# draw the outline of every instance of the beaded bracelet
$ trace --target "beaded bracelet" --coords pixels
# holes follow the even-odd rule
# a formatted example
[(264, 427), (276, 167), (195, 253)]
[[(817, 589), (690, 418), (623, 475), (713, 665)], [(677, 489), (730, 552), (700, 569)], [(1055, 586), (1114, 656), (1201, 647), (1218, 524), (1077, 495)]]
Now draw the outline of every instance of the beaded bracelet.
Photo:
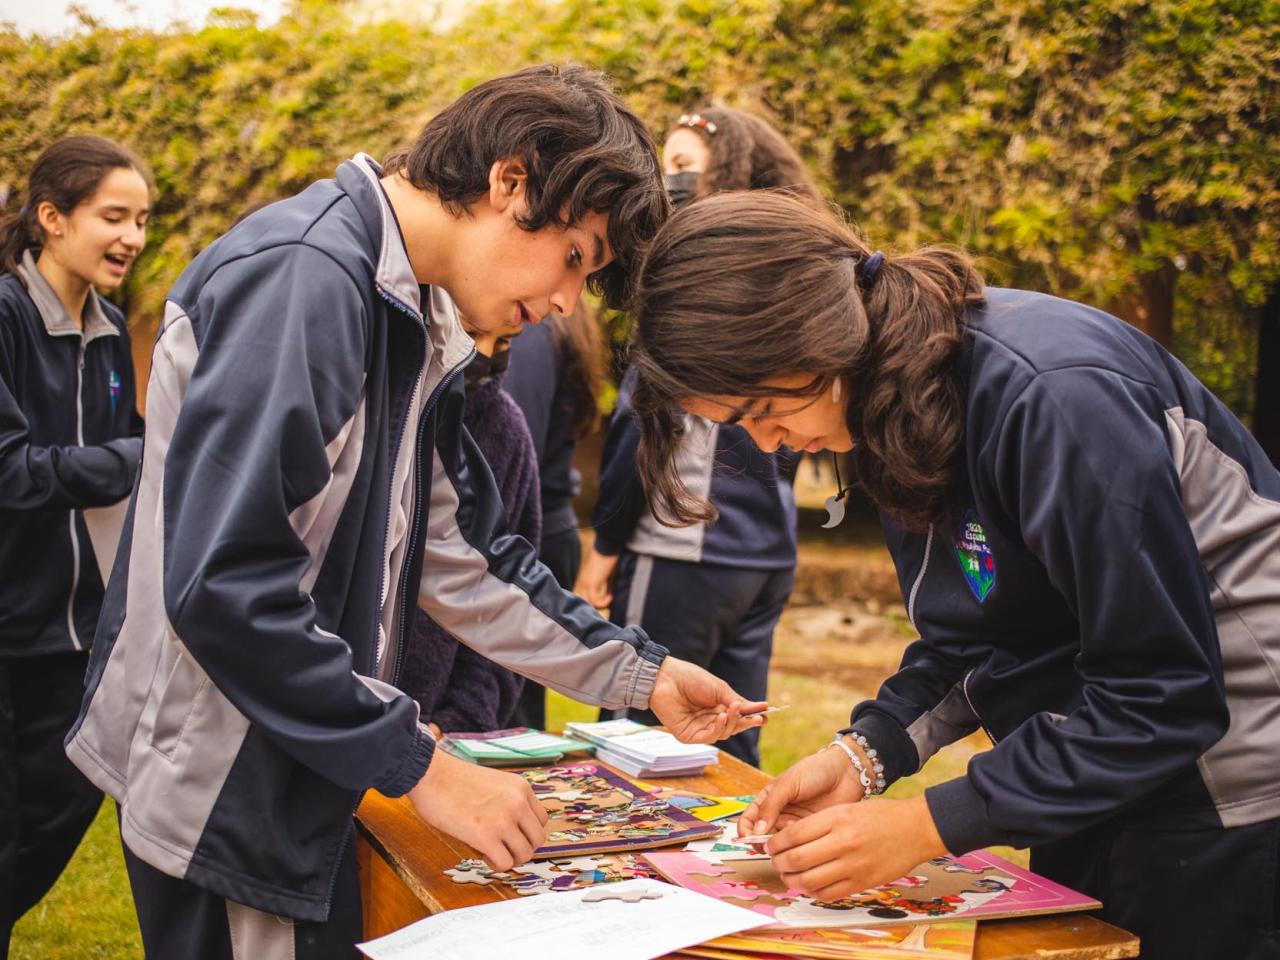
[[(859, 747), (864, 750), (872, 768), (869, 772), (859, 756), (843, 739), (844, 734), (838, 732), (830, 745), (836, 745), (845, 752), (857, 772), (864, 791), (863, 800), (882, 793), (886, 787), (886, 781), (883, 775), (884, 768), (877, 758), (878, 752), (870, 746), (864, 735), (851, 731), (850, 734)], [(872, 773), (875, 778), (873, 784)]]

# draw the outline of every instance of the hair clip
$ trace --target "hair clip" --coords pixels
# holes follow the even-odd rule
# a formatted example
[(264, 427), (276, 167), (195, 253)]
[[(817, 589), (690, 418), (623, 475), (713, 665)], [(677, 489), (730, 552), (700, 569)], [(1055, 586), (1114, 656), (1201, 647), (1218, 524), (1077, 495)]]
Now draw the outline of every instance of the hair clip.
[(691, 128), (700, 129), (710, 135), (714, 135), (717, 131), (717, 125), (713, 122), (696, 113), (692, 114), (683, 114), (678, 118), (677, 125)]

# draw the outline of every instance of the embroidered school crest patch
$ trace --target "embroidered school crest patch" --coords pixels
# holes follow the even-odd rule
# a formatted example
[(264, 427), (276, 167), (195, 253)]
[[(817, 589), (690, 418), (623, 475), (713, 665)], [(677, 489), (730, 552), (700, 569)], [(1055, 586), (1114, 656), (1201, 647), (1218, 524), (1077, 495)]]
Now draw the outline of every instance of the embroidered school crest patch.
[(122, 382), (117, 372), (113, 370), (109, 373), (108, 386), (109, 396), (111, 407), (112, 414), (115, 414), (122, 391)]
[(966, 513), (962, 523), (956, 533), (953, 546), (967, 583), (979, 603), (983, 603), (996, 583), (996, 568), (993, 554), (988, 544), (985, 532), (974, 511), (970, 509)]

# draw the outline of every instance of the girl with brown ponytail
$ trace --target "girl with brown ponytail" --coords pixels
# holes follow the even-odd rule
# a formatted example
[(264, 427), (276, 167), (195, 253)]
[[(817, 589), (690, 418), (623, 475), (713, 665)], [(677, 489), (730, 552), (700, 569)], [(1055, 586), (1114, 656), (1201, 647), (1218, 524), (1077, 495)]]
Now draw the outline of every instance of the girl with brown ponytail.
[[(835, 219), (793, 198), (757, 193), (714, 196), (678, 212), (655, 237), (636, 282), (635, 409), (642, 427), (638, 467), (655, 512), (673, 525), (705, 520), (715, 511), (680, 482), (673, 459), (681, 413), (742, 425), (761, 448), (851, 451), (855, 478), (878, 505), (907, 608), (919, 637), (875, 699), (859, 704), (831, 744), (784, 773), (744, 812), (741, 832), (775, 834), (766, 846), (790, 886), (828, 901), (901, 876), (922, 860), (996, 844), (1032, 847), (1031, 868), (1102, 900), (1105, 918), (1141, 935), (1145, 957), (1274, 956), (1280, 886), (1280, 474), (1233, 415), (1171, 355), (1135, 329), (1091, 307), (1035, 293), (987, 287), (963, 254), (939, 248), (886, 257)], [(913, 798), (864, 802), (918, 769), (938, 748), (982, 727), (996, 746), (972, 759), (966, 774)]]
[(83, 520), (82, 510), (115, 503), (130, 495), (138, 465), (143, 424), (135, 408), (134, 375), (127, 327), (120, 311), (96, 292), (116, 290), (143, 247), (150, 201), (147, 169), (131, 151), (102, 137), (73, 135), (46, 147), (33, 165), (19, 209), (0, 219), (0, 784), (0, 957), (6, 956), (11, 925), (45, 895), (70, 858), (101, 803), (102, 794), (74, 768), (63, 752), (63, 742), (79, 711), (89, 655), (105, 589)]

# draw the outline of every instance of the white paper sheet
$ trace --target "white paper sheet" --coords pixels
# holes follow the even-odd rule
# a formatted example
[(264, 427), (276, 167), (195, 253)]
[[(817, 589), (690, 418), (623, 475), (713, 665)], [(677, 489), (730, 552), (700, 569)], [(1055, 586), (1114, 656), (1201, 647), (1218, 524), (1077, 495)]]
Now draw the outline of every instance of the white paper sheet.
[(582, 897), (599, 886), (448, 911), (417, 922), (382, 938), (357, 946), (371, 960), (491, 960), (502, 957), (608, 956), (612, 960), (651, 960), (673, 950), (769, 923), (768, 917), (657, 880), (635, 879), (607, 885), (609, 891), (661, 890), (662, 898), (631, 903), (613, 900), (584, 904)]
[(112, 506), (84, 509), (82, 513), (103, 583), (107, 583), (122, 533), (130, 498), (127, 497)]

